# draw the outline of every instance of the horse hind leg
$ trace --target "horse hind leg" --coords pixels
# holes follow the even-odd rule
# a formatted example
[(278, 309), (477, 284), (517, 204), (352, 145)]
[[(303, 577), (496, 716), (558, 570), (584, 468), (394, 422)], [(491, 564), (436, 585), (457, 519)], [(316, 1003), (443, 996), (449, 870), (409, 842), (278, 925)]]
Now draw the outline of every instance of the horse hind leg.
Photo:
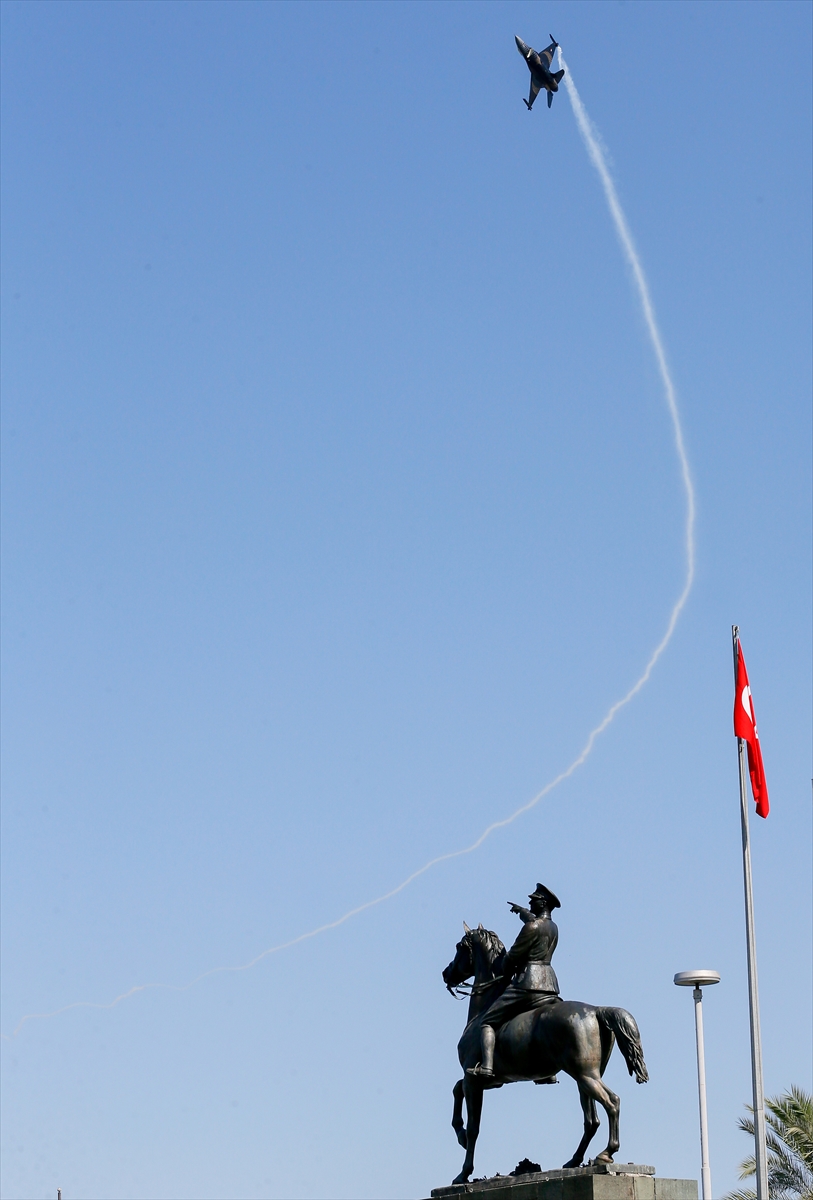
[(584, 1115), (584, 1134), (575, 1153), (569, 1161), (564, 1164), (564, 1168), (574, 1168), (582, 1165), (586, 1149), (598, 1129), (599, 1125), (594, 1098), (587, 1092), (583, 1090), (581, 1084), (579, 1084), (580, 1099)]
[(452, 1126), (455, 1131), (459, 1143), (465, 1150), (467, 1143), (467, 1138), (463, 1118), (464, 1084), (464, 1080), (460, 1079), (455, 1085), (453, 1089), (454, 1104), (452, 1122)]
[(607, 1113), (609, 1128), (608, 1146), (595, 1159), (595, 1163), (608, 1163), (613, 1161), (613, 1156), (619, 1147), (619, 1124), (620, 1102), (619, 1097), (608, 1088), (599, 1077), (590, 1075), (578, 1079), (580, 1094), (600, 1103)]

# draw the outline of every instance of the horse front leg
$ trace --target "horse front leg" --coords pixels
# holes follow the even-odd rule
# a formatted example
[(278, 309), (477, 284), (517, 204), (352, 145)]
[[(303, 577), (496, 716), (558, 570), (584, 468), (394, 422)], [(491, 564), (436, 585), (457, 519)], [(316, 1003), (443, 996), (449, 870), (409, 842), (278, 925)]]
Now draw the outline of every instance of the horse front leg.
[(574, 1168), (582, 1165), (586, 1149), (598, 1129), (599, 1125), (594, 1099), (589, 1093), (582, 1090), (581, 1082), (579, 1082), (580, 1099), (584, 1115), (584, 1134), (575, 1153), (569, 1161), (564, 1164), (564, 1168)]
[(466, 1140), (466, 1154), (463, 1168), (457, 1177), (453, 1180), (453, 1184), (467, 1183), (473, 1173), (475, 1145), (479, 1134), (483, 1095), (483, 1089), (480, 1083), (466, 1075), (463, 1081), (463, 1089), (465, 1097), (467, 1111)]
[(465, 1149), (467, 1145), (467, 1138), (463, 1118), (464, 1084), (462, 1077), (455, 1085), (453, 1089), (454, 1105), (453, 1109), (452, 1126), (455, 1131), (459, 1144)]

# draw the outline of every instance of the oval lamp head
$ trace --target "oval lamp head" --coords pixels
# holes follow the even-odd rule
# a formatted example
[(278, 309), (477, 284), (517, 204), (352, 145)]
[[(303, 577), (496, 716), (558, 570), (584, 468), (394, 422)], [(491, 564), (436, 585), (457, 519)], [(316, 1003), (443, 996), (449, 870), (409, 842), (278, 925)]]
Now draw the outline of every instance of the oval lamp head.
[(705, 969), (696, 969), (677, 973), (674, 977), (674, 985), (683, 986), (700, 987), (712, 985), (720, 982), (720, 974), (716, 971)]

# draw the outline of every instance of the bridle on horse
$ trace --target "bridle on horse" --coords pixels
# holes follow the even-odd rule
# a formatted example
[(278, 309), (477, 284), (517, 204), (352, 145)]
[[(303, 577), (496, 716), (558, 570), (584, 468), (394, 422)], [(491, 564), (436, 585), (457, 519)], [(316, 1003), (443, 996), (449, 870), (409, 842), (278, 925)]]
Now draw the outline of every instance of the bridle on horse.
[(477, 984), (470, 984), (465, 981), (456, 985), (446, 985), (449, 993), (457, 998), (465, 998), (479, 995), (488, 990), (497, 982), (503, 979), (503, 976), (495, 976), (493, 979), (484, 981)]

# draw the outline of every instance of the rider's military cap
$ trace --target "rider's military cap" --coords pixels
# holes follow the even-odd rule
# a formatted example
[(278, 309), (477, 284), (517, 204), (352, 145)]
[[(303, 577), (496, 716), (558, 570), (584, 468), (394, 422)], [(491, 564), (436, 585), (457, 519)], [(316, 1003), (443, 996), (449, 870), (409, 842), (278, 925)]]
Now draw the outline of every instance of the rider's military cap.
[(561, 906), (560, 902), (556, 895), (542, 884), (538, 883), (534, 892), (529, 895), (529, 899), (538, 899), (546, 901), (550, 909), (552, 910)]

